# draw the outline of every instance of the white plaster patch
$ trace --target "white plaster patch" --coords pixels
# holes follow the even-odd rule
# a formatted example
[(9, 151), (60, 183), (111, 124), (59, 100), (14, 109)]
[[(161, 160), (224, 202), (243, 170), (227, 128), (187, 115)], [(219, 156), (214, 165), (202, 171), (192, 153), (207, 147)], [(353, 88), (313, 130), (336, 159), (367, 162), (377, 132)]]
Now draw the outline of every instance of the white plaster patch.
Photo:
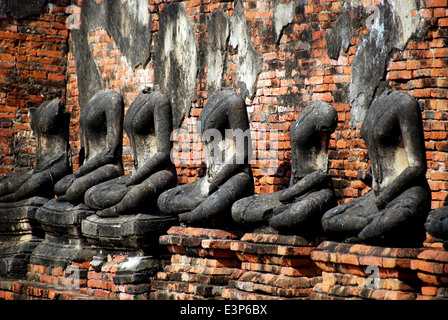
[(259, 54), (255, 49), (251, 42), (249, 30), (247, 26), (247, 22), (244, 16), (243, 7), (241, 1), (238, 1), (235, 7), (235, 11), (231, 19), (231, 30), (229, 44), (234, 48), (238, 50), (239, 62), (239, 81), (245, 84), (247, 92), (243, 92), (243, 96), (247, 94), (250, 98), (254, 94), (256, 82), (260, 71), (262, 62)]

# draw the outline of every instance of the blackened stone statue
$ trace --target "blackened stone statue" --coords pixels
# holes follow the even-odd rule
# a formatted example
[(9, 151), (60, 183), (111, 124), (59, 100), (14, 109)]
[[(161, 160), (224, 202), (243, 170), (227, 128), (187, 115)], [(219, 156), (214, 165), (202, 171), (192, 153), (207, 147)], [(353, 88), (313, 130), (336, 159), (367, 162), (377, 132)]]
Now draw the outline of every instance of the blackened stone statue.
[(65, 111), (65, 105), (61, 99), (55, 99), (44, 103), (38, 108), (30, 108), (31, 118), (31, 127), (36, 140), (36, 146), (35, 165), (33, 170), (21, 173), (13, 173), (0, 175), (0, 275), (26, 273), (30, 254), (43, 237), (43, 233), (34, 216), (37, 209), (54, 197), (54, 184), (60, 179), (71, 172), (71, 164), (69, 160), (70, 149), (69, 144), (69, 128), (70, 114)]
[(435, 237), (437, 241), (443, 241), (443, 247), (448, 251), (448, 207), (444, 206), (439, 208), (435, 209), (429, 213), (427, 220), (425, 224), (425, 227), (427, 231), (431, 236)]
[(122, 155), (122, 135), (123, 125), (124, 105), (122, 97), (114, 91), (107, 91), (103, 90), (93, 96), (83, 109), (80, 117), (81, 137), (80, 168), (72, 174), (65, 177), (55, 185), (55, 191), (60, 200), (65, 200), (71, 203), (75, 204), (83, 202), (85, 191), (91, 187), (100, 183), (119, 176), (123, 174)]
[(39, 196), (47, 198), (54, 198), (54, 184), (63, 177), (71, 172), (71, 164), (69, 161), (69, 156), (70, 150), (68, 140), (68, 131), (70, 118), (70, 114), (65, 111), (65, 105), (63, 101), (59, 99), (45, 102), (38, 109), (30, 108), (31, 118), (31, 126), (37, 142), (35, 162), (35, 166), (33, 170), (20, 173), (0, 174), (0, 203), (19, 201), (34, 196)]
[(117, 177), (123, 174), (122, 155), (123, 122), (124, 106), (122, 97), (114, 91), (108, 91), (102, 90), (92, 97), (82, 110), (80, 118), (81, 138), (80, 166), (77, 171), (62, 178), (55, 186), (55, 192), (58, 198), (50, 200), (36, 212), (36, 218), (41, 224), (46, 234), (46, 238), (34, 251), (30, 259), (32, 264), (54, 265), (64, 267), (76, 258), (81, 260), (90, 255), (89, 250), (83, 250), (82, 245), (84, 241), (81, 236), (81, 220), (95, 212), (83, 203), (84, 195), (89, 188), (103, 182)]
[(206, 162), (206, 176), (191, 183), (178, 186), (162, 193), (158, 200), (158, 205), (162, 212), (170, 215), (179, 216), (179, 220), (184, 223), (200, 226), (226, 226), (223, 222), (232, 223), (231, 214), (231, 207), (234, 202), (242, 198), (254, 194), (254, 185), (252, 173), (249, 162), (249, 152), (251, 144), (249, 122), (245, 102), (233, 89), (223, 89), (211, 96), (210, 96), (198, 119), (198, 129), (203, 139)]
[(377, 98), (368, 111), (361, 129), (361, 134), (366, 143), (367, 149), (370, 159), (372, 179), (372, 190), (360, 197), (327, 211), (323, 216), (322, 223), (324, 229), (334, 240), (384, 246), (421, 246), (426, 236), (424, 224), (430, 209), (430, 190), (425, 176), (427, 167), (426, 162), (421, 112), (418, 102), (412, 97), (406, 93), (398, 91), (386, 91)]
[[(151, 238), (156, 243), (160, 235), (170, 226), (178, 221), (177, 219), (161, 214), (157, 206), (158, 196), (164, 191), (176, 186), (177, 180), (176, 168), (170, 157), (172, 145), (170, 138), (173, 126), (171, 104), (167, 97), (158, 89), (152, 91), (149, 88), (142, 90), (130, 106), (124, 120), (124, 128), (129, 138), (131, 151), (134, 165), (131, 173), (102, 183), (92, 187), (85, 193), (85, 202), (89, 208), (96, 210), (96, 214), (89, 217), (82, 222), (82, 233), (93, 243), (105, 246), (138, 248), (151, 244), (147, 243)], [(129, 226), (130, 230), (126, 231), (124, 226)]]
[[(313, 101), (308, 103), (306, 107), (290, 129), (292, 158), (292, 172), (289, 188), (270, 194), (256, 195), (239, 200), (232, 207), (232, 217), (237, 222), (258, 228), (267, 232), (273, 228), (276, 232), (294, 233), (299, 235), (312, 237), (322, 231), (320, 221), (324, 212), (338, 204), (333, 189), (331, 177), (327, 174), (328, 164), (328, 148), (330, 136), (335, 130), (337, 123), (337, 112), (330, 104), (320, 101)], [(267, 226), (271, 228), (263, 228)]]

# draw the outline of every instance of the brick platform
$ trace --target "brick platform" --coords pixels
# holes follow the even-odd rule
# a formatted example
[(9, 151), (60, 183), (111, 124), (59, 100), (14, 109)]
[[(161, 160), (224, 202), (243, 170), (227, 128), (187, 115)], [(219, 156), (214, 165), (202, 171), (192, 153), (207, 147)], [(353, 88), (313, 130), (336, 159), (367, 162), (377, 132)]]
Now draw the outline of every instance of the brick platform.
[(420, 292), (421, 283), (417, 277), (417, 273), (411, 269), (411, 263), (423, 250), (419, 248), (386, 248), (355, 244), (343, 244), (329, 241), (325, 241), (317, 247), (311, 255), (312, 259), (322, 271), (323, 282), (314, 286), (314, 291), (309, 298), (313, 300), (361, 299), (384, 300), (415, 300)]
[(26, 275), (26, 280), (31, 281), (36, 283), (47, 284), (52, 284), (64, 286), (84, 288), (87, 284), (87, 273), (89, 269), (89, 262), (80, 263), (72, 262), (72, 264), (65, 269), (58, 267), (45, 266), (32, 264), (28, 264), (28, 271)]
[(62, 300), (106, 299), (111, 300), (282, 300), (448, 300), (448, 252), (441, 247), (407, 248), (386, 248), (355, 244), (344, 244), (328, 241), (322, 243), (317, 247), (307, 244), (301, 237), (232, 232), (208, 229), (172, 227), (166, 235), (160, 237), (160, 243), (166, 246), (171, 253), (169, 257), (132, 256), (124, 254), (107, 254), (96, 256), (92, 261), (81, 263), (74, 262), (65, 268), (28, 264), (27, 278), (0, 278), (0, 300), (33, 300), (37, 299)]
[(0, 279), (0, 300), (104, 300), (101, 297), (91, 296), (85, 294), (77, 290), (70, 289), (60, 284), (37, 282), (33, 281), (10, 279)]
[(242, 233), (231, 231), (186, 227), (171, 227), (165, 235), (160, 237), (160, 244), (165, 245), (172, 254), (170, 264), (165, 266), (162, 272), (158, 273), (152, 285), (151, 299), (161, 300), (170, 299), (180, 300), (211, 299), (221, 299), (221, 293), (227, 286), (233, 273), (239, 270), (240, 262), (230, 247), (233, 242), (241, 238)]
[(303, 238), (296, 236), (286, 236), (271, 234), (264, 234), (246, 233), (240, 241), (236, 241), (231, 244), (231, 249), (241, 261), (241, 270), (233, 275), (228, 288), (223, 290), (222, 297), (226, 299), (239, 300), (260, 300), (283, 299), (306, 299), (312, 291), (314, 285), (321, 281), (321, 272), (311, 260), (310, 255), (314, 248)]
[(421, 295), (417, 296), (417, 300), (448, 300), (448, 252), (441, 247), (437, 248), (428, 248), (421, 252), (416, 259), (411, 261), (411, 268), (417, 272), (417, 276), (423, 283), (421, 290)]
[(91, 262), (78, 263), (74, 262), (65, 269), (39, 265), (28, 265), (27, 281), (33, 285), (43, 287), (47, 286), (50, 291), (53, 285), (60, 286), (71, 292), (75, 295), (114, 300), (148, 300), (151, 287), (151, 283), (157, 271), (161, 269), (162, 260), (158, 257), (157, 259), (145, 256), (130, 257), (126, 255), (114, 254), (110, 254), (103, 256), (96, 256)]

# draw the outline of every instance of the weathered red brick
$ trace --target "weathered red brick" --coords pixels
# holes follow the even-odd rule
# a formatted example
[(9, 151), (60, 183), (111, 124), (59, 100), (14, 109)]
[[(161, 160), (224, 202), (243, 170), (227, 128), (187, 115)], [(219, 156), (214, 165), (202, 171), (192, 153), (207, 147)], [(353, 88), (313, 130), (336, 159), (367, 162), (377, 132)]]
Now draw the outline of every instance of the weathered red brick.
[(446, 7), (447, 5), (447, 0), (427, 0), (426, 5), (428, 8), (435, 7)]

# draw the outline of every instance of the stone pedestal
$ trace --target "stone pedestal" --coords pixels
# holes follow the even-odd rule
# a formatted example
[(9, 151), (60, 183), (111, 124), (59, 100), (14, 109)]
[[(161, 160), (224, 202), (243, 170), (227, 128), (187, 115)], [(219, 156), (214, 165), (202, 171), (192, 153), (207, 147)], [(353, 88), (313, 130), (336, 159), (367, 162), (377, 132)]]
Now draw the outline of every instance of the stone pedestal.
[(310, 258), (311, 253), (314, 248), (308, 241), (301, 237), (270, 234), (263, 234), (247, 233), (240, 240), (231, 244), (231, 250), (235, 252), (241, 263), (241, 271), (234, 274), (228, 288), (223, 290), (222, 297), (226, 299), (241, 300), (295, 299), (306, 299), (317, 283), (321, 282), (321, 272)]
[(167, 250), (159, 245), (159, 237), (164, 234), (169, 228), (177, 223), (179, 219), (160, 214), (137, 214), (115, 217), (100, 217), (96, 215), (92, 215), (83, 220), (81, 228), (82, 234), (86, 239), (88, 243), (97, 248), (102, 250), (119, 251), (137, 251), (153, 255), (160, 254), (163, 250), (164, 254)]
[(233, 273), (239, 271), (240, 263), (234, 252), (230, 250), (231, 243), (241, 238), (241, 232), (212, 229), (186, 227), (171, 227), (166, 234), (160, 237), (160, 244), (165, 245), (171, 253), (170, 264), (166, 265), (157, 275), (152, 285), (151, 299), (164, 300), (168, 299), (179, 300), (208, 299), (221, 299), (221, 293), (227, 287)]
[(81, 221), (90, 215), (95, 213), (84, 204), (74, 205), (68, 202), (60, 201), (53, 199), (37, 210), (35, 216), (37, 221), (41, 224), (42, 228), (45, 232), (45, 239), (36, 248), (33, 252), (30, 258), (30, 263), (34, 265), (39, 265), (47, 267), (56, 267), (64, 269), (73, 262), (81, 263), (92, 259), (96, 252), (87, 242), (81, 233)]
[(159, 244), (159, 237), (167, 232), (171, 226), (178, 223), (178, 219), (163, 214), (139, 214), (114, 217), (100, 217), (95, 214), (83, 219), (81, 228), (83, 236), (87, 241), (98, 253), (93, 259), (88, 276), (87, 288), (83, 289), (86, 293), (111, 299), (128, 300), (142, 300), (149, 299), (151, 284), (156, 274), (169, 259), (169, 253), (165, 246)]
[(442, 246), (438, 247), (424, 249), (417, 257), (417, 259), (411, 261), (411, 268), (417, 272), (417, 276), (423, 283), (421, 290), (421, 295), (417, 296), (417, 300), (448, 300), (448, 251), (444, 250)]
[(346, 244), (329, 241), (325, 241), (319, 245), (311, 255), (312, 259), (322, 271), (323, 282), (316, 285), (313, 292), (310, 296), (311, 300), (365, 299), (370, 300), (415, 300), (420, 292), (421, 283), (416, 272), (411, 269), (411, 260), (416, 259), (422, 250), (418, 248), (389, 248), (355, 244)]
[(27, 265), (29, 262), (30, 254), (43, 239), (43, 232), (40, 226), (35, 220), (35, 216), (36, 210), (50, 200), (42, 197), (33, 197), (22, 201), (7, 203), (0, 203), (0, 276), (24, 276), (27, 271)]

